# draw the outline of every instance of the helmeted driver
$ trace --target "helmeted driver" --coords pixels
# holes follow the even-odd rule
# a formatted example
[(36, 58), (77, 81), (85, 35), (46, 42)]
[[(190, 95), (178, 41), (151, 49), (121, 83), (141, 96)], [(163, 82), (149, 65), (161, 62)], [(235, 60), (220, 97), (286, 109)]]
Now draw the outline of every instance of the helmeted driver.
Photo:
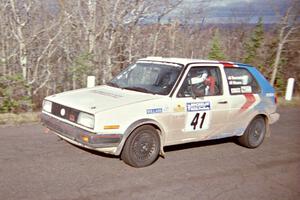
[(196, 96), (205, 96), (214, 94), (214, 89), (215, 81), (214, 77), (213, 77), (209, 74), (208, 70), (204, 69), (202, 70), (200, 70), (195, 73), (194, 77), (191, 78), (192, 89)]

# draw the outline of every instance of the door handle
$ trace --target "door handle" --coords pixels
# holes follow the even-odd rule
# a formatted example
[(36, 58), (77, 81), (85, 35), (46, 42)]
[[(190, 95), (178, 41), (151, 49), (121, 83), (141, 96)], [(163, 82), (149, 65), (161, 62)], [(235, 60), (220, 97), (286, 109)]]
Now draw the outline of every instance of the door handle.
[(225, 101), (219, 101), (218, 104), (227, 104), (229, 102)]

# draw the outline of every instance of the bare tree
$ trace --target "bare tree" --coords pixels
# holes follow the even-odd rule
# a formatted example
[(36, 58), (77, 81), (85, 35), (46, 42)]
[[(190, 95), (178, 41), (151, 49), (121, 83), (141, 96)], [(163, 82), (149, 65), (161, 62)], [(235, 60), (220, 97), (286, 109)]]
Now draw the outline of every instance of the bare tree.
[[(23, 95), (31, 98), (34, 103), (38, 105), (43, 97), (50, 94), (83, 87), (85, 86), (86, 76), (92, 74), (97, 76), (98, 84), (105, 83), (116, 73), (136, 59), (150, 55), (201, 58), (207, 57), (213, 32), (217, 25), (207, 25), (205, 12), (207, 0), (199, 0), (191, 10), (181, 8), (183, 0), (118, 0), (114, 1), (104, 0), (59, 0), (55, 1), (41, 0), (1, 0), (0, 5), (0, 81), (4, 82), (12, 78), (21, 76)], [(274, 71), (276, 78), (276, 70), (280, 69), (280, 57), (289, 58), (288, 62), (295, 62), (294, 55), (286, 55), (298, 47), (290, 42), (299, 40), (299, 17), (299, 10), (295, 3), (282, 17), (279, 26), (277, 52)], [(245, 22), (230, 29), (219, 28), (221, 37), (222, 47), (230, 59), (236, 60), (242, 58), (244, 53), (242, 40), (246, 40), (253, 28)], [(259, 52), (260, 57), (272, 57), (264, 45), (264, 52)], [(268, 31), (265, 42), (270, 38), (274, 38), (274, 32)], [(0, 84), (0, 96), (8, 89)]]
[(293, 34), (300, 30), (300, 26), (299, 22), (300, 10), (300, 4), (299, 0), (293, 0), (288, 7), (282, 17), (280, 13), (279, 9), (275, 8), (275, 10), (277, 14), (277, 16), (281, 18), (279, 24), (278, 23), (279, 28), (278, 35), (278, 44), (274, 63), (273, 70), (270, 83), (274, 85), (276, 78), (278, 70), (280, 66), (281, 55), (285, 45), (289, 42), (300, 42), (300, 38), (293, 38)]
[[(157, 21), (156, 24), (157, 28), (156, 32), (154, 36), (153, 45), (152, 54), (154, 57), (157, 53), (157, 48), (158, 44), (159, 36), (162, 30), (163, 26), (161, 23), (162, 23), (162, 19), (181, 4), (183, 0), (178, 0), (174, 2), (170, 1), (163, 1), (160, 3), (153, 6), (153, 9), (157, 17)], [(163, 9), (158, 9), (158, 8), (162, 8)], [(163, 4), (165, 5), (160, 5)]]
[[(17, 39), (19, 48), (19, 63), (21, 67), (22, 71), (23, 79), (27, 81), (28, 63), (28, 54), (26, 40), (26, 36), (24, 33), (24, 29), (28, 24), (30, 20), (30, 13), (32, 8), (33, 0), (24, 1), (18, 2), (14, 1), (16, 0), (10, 0), (10, 10), (12, 15), (11, 16), (10, 22), (11, 26), (11, 30), (16, 39)], [(23, 3), (22, 8), (18, 8), (17, 3), (22, 5)]]
[(8, 23), (9, 19), (7, 13), (7, 9), (9, 6), (9, 2), (5, 1), (1, 1), (0, 4), (0, 16), (1, 20), (0, 25), (0, 49), (0, 66), (2, 67), (2, 71), (1, 69), (0, 74), (4, 76), (10, 74), (10, 69), (8, 68), (8, 64), (12, 58), (16, 57), (17, 53), (14, 49), (10, 47), (10, 43), (11, 37), (13, 37), (11, 33), (7, 28)]

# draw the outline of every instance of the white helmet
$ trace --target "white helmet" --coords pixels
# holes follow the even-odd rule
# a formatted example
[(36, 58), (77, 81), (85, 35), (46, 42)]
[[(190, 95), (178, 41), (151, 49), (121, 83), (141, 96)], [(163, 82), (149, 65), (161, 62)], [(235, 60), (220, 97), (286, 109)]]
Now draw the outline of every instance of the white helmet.
[(202, 71), (198, 71), (196, 76), (192, 78), (191, 77), (191, 81), (192, 85), (202, 83), (207, 79), (208, 75), (208, 74), (207, 70), (200, 70)]

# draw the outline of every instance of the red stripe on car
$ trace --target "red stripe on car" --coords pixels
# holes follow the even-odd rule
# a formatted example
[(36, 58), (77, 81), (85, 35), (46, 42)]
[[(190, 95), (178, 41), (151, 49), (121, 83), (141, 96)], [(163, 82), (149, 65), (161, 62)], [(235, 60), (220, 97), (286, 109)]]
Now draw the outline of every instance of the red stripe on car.
[(225, 66), (223, 67), (235, 67), (232, 63), (221, 61), (219, 62), (223, 65)]
[(247, 93), (243, 95), (246, 97), (246, 101), (242, 107), (241, 108), (242, 112), (243, 111), (249, 108), (256, 100), (254, 95), (250, 93)]

